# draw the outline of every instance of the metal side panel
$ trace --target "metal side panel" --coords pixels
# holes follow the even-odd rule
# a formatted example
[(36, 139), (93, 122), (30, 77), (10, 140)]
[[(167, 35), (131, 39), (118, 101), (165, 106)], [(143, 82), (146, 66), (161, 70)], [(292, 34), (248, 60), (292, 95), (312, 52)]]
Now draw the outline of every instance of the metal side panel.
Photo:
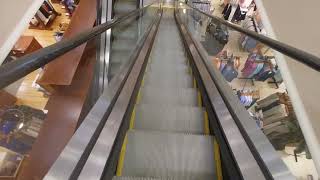
[(195, 89), (191, 88), (178, 88), (162, 87), (158, 88), (150, 87), (145, 85), (145, 86), (141, 88), (140, 94), (141, 98), (138, 102), (138, 103), (149, 104), (164, 104), (171, 105), (190, 106), (198, 106), (198, 103), (197, 92)]
[(174, 106), (160, 105), (142, 104), (136, 106), (134, 114), (133, 125), (133, 129), (146, 130), (153, 130), (173, 132), (180, 132), (198, 134), (204, 134), (204, 115), (205, 111), (201, 108), (195, 107), (178, 107)]
[(148, 132), (144, 131), (130, 130), (127, 134), (128, 139), (124, 159), (122, 170), (122, 175), (125, 176), (150, 177), (162, 177), (164, 178), (171, 177), (175, 179), (188, 180), (194, 179), (201, 180), (215, 179), (216, 176), (215, 171), (213, 137), (209, 136), (195, 135), (179, 133), (165, 133), (152, 131)]

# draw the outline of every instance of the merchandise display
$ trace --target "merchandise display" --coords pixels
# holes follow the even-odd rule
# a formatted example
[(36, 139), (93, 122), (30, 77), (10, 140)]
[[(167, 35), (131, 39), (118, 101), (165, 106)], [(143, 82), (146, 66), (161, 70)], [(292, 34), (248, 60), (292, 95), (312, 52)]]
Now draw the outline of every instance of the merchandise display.
[(53, 6), (48, 0), (44, 0), (44, 2), (43, 3), (30, 22), (30, 27), (28, 28), (43, 29), (51, 29), (50, 26), (54, 20), (57, 16), (61, 15), (61, 13), (58, 13)]
[(220, 56), (219, 54), (216, 59), (215, 58), (217, 68), (218, 68), (224, 77), (226, 81), (230, 82), (238, 76), (238, 71), (240, 63), (240, 58), (238, 57), (234, 57), (233, 54), (230, 56), (228, 56), (226, 51), (223, 51)]
[[(241, 33), (226, 28), (228, 35), (228, 41), (222, 47), (223, 50), (210, 53), (204, 43), (202, 43), (205, 48), (213, 58), (213, 65), (219, 70), (226, 81), (234, 91), (240, 102), (247, 110), (259, 129), (261, 129), (273, 146), (279, 153), (288, 167), (294, 169), (298, 167), (309, 166), (312, 171), (307, 170), (310, 174), (314, 172), (315, 167), (312, 162), (312, 158), (300, 127), (280, 71), (281, 70), (278, 66), (276, 58), (270, 48), (250, 37)], [(240, 0), (225, 0), (222, 8), (219, 3), (214, 7), (218, 10), (215, 14), (244, 28), (255, 32), (262, 35), (267, 35), (266, 31), (258, 11), (259, 10), (254, 1), (250, 0), (246, 1)], [(218, 22), (212, 22), (213, 26), (208, 23), (212, 32), (216, 25), (217, 27)], [(217, 39), (212, 36), (215, 41), (210, 41), (214, 44), (219, 44)], [(318, 177), (315, 173), (312, 177)]]
[(0, 179), (15, 179), (19, 171), (24, 158), (23, 155), (16, 153), (4, 148), (0, 147), (0, 155), (1, 159), (0, 164), (1, 162), (0, 171)]
[(254, 105), (259, 98), (260, 100), (260, 97), (259, 90), (240, 90), (236, 91), (237, 96), (238, 96), (241, 103), (242, 104), (247, 108), (245, 109), (247, 109)]
[(14, 106), (8, 107), (0, 109), (1, 110), (0, 119), (0, 146), (4, 147), (20, 154), (26, 154), (30, 151), (35, 140), (39, 134), (41, 128), (46, 115), (43, 111), (39, 110), (23, 105), (16, 105)]

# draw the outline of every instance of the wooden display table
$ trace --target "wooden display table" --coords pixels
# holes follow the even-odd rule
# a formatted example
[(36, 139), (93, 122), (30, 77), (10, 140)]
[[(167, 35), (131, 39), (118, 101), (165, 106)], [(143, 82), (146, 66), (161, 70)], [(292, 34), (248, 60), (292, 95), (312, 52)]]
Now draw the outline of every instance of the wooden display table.
[(38, 41), (36, 40), (34, 36), (21, 36), (14, 46), (12, 50), (11, 51), (11, 55), (18, 57), (21, 57), (25, 55), (33, 52), (37, 50), (42, 48), (42, 47)]

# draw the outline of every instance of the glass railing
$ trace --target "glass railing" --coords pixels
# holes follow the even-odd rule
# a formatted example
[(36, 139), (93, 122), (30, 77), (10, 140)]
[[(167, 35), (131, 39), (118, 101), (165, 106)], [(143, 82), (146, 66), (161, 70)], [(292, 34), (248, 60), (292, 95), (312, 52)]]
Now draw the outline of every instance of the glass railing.
[(136, 51), (138, 45), (141, 41), (145, 35), (153, 20), (156, 15), (157, 11), (156, 5), (154, 5), (149, 8), (145, 9), (141, 14), (138, 14), (129, 18), (125, 21), (110, 29), (111, 35), (110, 58), (108, 70), (108, 76), (107, 78), (109, 82), (115, 76), (124, 68), (130, 63), (130, 57), (132, 61), (132, 56)]
[[(264, 146), (264, 139), (268, 140), (276, 151), (278, 156), (293, 174), (297, 177), (310, 178), (311, 176), (316, 180), (318, 177), (315, 166), (299, 124), (295, 111), (292, 104), (292, 100), (289, 96), (281, 74), (281, 69), (278, 65), (277, 60), (277, 56), (274, 50), (268, 46), (252, 37), (242, 33), (223, 24), (215, 18), (209, 16), (194, 9), (195, 3), (190, 6), (182, 2), (176, 2), (176, 8), (177, 14), (195, 42), (205, 55), (203, 57), (215, 72), (219, 72), (219, 76), (223, 79), (223, 83), (230, 87), (230, 89), (220, 91), (221, 94), (228, 94), (233, 96), (224, 95), (224, 99), (227, 105), (234, 98), (238, 99), (236, 103), (230, 105), (236, 115), (242, 114), (246, 109), (247, 115), (238, 117), (240, 126), (246, 131), (246, 135), (250, 140), (249, 144), (253, 144), (260, 157), (266, 165), (273, 177), (275, 177), (277, 172), (277, 164), (271, 159), (278, 159), (272, 155), (271, 150)], [(263, 27), (262, 21), (253, 14), (239, 21), (233, 19), (233, 22), (238, 24), (242, 28), (253, 31), (261, 35), (267, 35)], [(210, 8), (203, 8), (201, 4), (197, 5), (209, 14), (214, 14), (223, 17), (223, 10), (220, 6), (215, 8), (215, 12), (210, 12)], [(236, 108), (237, 105), (243, 106), (243, 108)], [(265, 137), (260, 136), (262, 131)]]

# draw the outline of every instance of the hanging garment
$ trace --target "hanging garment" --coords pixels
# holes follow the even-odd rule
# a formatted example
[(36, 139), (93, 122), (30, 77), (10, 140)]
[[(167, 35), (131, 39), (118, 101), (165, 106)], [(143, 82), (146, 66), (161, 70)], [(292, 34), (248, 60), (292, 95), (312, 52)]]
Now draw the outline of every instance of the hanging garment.
[(255, 80), (260, 81), (264, 81), (274, 76), (274, 71), (271, 69), (269, 64), (265, 63), (262, 70), (255, 76)]
[(248, 36), (247, 35), (247, 39), (243, 47), (244, 47), (245, 50), (249, 52), (253, 50), (252, 49), (256, 48), (256, 47), (258, 43), (258, 41), (253, 38), (252, 38)]
[(256, 69), (251, 73), (253, 74), (251, 74), (247, 77), (252, 78), (260, 72), (263, 68), (264, 64), (262, 63), (257, 63)]
[(265, 81), (270, 78), (274, 76), (274, 72), (272, 71), (266, 71), (260, 74), (260, 72), (255, 79), (258, 81)]
[(255, 61), (256, 65), (257, 63), (256, 69), (247, 77), (252, 78), (260, 72), (261, 72), (262, 68), (263, 70), (264, 64), (264, 59), (261, 55), (257, 55)]
[(232, 5), (229, 4), (225, 6), (225, 8), (222, 13), (224, 17), (225, 20), (228, 20), (232, 10)]
[(225, 62), (221, 62), (219, 70), (220, 70), (221, 73), (224, 68), (226, 64)]
[(250, 54), (247, 59), (245, 63), (244, 67), (241, 71), (243, 76), (245, 77), (249, 77), (255, 70), (257, 66), (257, 63), (254, 62), (257, 56), (257, 54)]
[(247, 11), (245, 11), (241, 10), (240, 6), (238, 5), (236, 10), (233, 16), (232, 21), (241, 21), (245, 19), (246, 17), (246, 15)]
[(229, 82), (230, 82), (239, 75), (238, 74), (238, 73), (235, 67), (235, 65), (233, 57), (231, 57), (231, 60), (230, 58), (224, 67), (221, 72), (225, 79)]
[(239, 75), (238, 74), (238, 73), (236, 69), (235, 68), (233, 63), (231, 64), (232, 63), (227, 63), (224, 68), (222, 72), (222, 74), (227, 81), (230, 82)]

